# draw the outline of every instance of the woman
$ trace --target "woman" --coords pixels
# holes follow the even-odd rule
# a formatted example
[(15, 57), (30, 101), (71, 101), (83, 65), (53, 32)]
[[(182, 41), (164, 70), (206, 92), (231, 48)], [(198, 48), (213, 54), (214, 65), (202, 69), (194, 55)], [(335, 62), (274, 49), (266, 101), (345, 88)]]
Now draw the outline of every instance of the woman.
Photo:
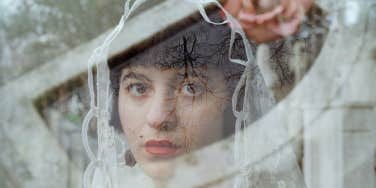
[[(242, 72), (243, 67), (229, 62), (228, 56), (230, 29), (226, 26), (213, 26), (201, 20), (197, 23), (175, 34), (175, 29), (170, 29), (167, 33), (161, 34), (149, 41), (150, 43), (130, 52), (118, 56), (110, 60), (111, 76), (115, 96), (112, 124), (120, 128), (126, 137), (130, 149), (127, 153), (128, 164), (133, 166), (131, 158), (153, 179), (157, 186), (163, 184), (174, 174), (173, 159), (177, 157), (210, 144), (232, 133), (234, 128), (234, 119), (232, 112), (230, 99), (235, 86)], [(236, 42), (232, 57), (244, 58), (243, 45)], [(249, 67), (253, 77), (258, 77), (258, 69), (254, 67)], [(211, 19), (221, 19), (217, 14), (213, 14)], [(252, 85), (262, 85), (259, 83), (254, 83), (251, 77)], [(251, 116), (258, 113), (252, 109)], [(153, 46), (145, 50), (144, 46)], [(193, 20), (197, 22), (197, 17)]]
[[(123, 54), (110, 61), (113, 88), (116, 95), (113, 121), (124, 133), (130, 149), (127, 156), (128, 164), (132, 163), (133, 156), (138, 165), (155, 181), (160, 182), (166, 180), (173, 175), (172, 159), (217, 141), (232, 133), (234, 125), (234, 118), (232, 114), (231, 99), (232, 93), (243, 71), (243, 66), (229, 62), (228, 55), (230, 29), (226, 26), (211, 26), (198, 16), (187, 22), (197, 22), (165, 39), (171, 32), (167, 31), (150, 40), (150, 48), (145, 50), (141, 48), (142, 53)], [(233, 55), (239, 57), (244, 57), (242, 46), (238, 42)], [(219, 14), (215, 13), (209, 16), (213, 19), (220, 19)]]

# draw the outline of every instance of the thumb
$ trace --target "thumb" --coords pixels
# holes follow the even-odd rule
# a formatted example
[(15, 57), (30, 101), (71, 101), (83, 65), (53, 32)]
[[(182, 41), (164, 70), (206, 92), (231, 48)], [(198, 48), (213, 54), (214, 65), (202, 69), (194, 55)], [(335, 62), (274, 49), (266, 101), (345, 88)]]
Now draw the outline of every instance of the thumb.
[(238, 14), (242, 6), (242, 4), (241, 0), (227, 0), (227, 2), (225, 4), (224, 8), (232, 15), (236, 17)]

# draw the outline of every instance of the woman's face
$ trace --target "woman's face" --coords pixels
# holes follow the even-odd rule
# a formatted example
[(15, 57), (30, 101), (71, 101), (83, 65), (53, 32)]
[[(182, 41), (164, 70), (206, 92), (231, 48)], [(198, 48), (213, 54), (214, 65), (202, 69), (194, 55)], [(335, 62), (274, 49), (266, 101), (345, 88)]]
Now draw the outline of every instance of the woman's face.
[(145, 171), (150, 176), (154, 178), (166, 178), (172, 175), (171, 159), (177, 156), (188, 152), (209, 144), (221, 138), (223, 134), (223, 128), (224, 110), (230, 103), (230, 95), (228, 91), (223, 73), (217, 70), (208, 68), (196, 68), (188, 70), (184, 69), (168, 69), (164, 70), (150, 66), (143, 66), (139, 65), (123, 69), (120, 78), (120, 86), (118, 104), (120, 120), (130, 148), (137, 162)]

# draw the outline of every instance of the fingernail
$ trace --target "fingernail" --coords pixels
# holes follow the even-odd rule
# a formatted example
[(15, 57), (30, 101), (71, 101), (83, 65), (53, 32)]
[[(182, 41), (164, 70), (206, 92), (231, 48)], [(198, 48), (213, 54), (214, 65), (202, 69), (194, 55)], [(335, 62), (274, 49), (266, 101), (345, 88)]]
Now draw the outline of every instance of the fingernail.
[(245, 21), (252, 22), (256, 21), (255, 20), (255, 15), (247, 13), (243, 12), (245, 11), (240, 11), (239, 16), (238, 14), (238, 19)]

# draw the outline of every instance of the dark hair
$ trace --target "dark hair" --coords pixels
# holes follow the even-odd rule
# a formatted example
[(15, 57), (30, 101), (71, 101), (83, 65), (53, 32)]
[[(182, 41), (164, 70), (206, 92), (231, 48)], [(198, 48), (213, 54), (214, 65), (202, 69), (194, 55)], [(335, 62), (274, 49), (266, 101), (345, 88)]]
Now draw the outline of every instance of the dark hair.
[[(111, 83), (115, 97), (114, 101), (111, 124), (121, 131), (119, 116), (117, 106), (117, 97), (119, 92), (120, 82), (121, 70), (128, 67), (137, 66), (151, 66), (160, 69), (189, 69), (194, 71), (196, 67), (204, 67), (202, 66), (212, 67), (223, 72), (228, 90), (232, 93), (244, 70), (243, 66), (230, 62), (228, 56), (230, 41), (230, 28), (226, 25), (219, 26), (211, 25), (205, 21), (197, 14), (182, 22), (190, 25), (180, 26), (178, 30), (176, 26), (156, 35), (151, 39), (125, 53), (119, 55), (109, 60)], [(236, 38), (232, 54), (234, 58), (238, 58), (245, 59), (245, 54), (242, 41), (240, 37)], [(231, 104), (225, 113), (231, 111), (230, 116), (232, 117), (225, 118), (225, 123), (229, 123), (234, 124), (235, 117), (232, 116)], [(214, 11), (208, 16), (212, 19), (221, 19), (218, 11)], [(224, 129), (225, 136), (233, 132), (233, 127), (225, 126)]]

